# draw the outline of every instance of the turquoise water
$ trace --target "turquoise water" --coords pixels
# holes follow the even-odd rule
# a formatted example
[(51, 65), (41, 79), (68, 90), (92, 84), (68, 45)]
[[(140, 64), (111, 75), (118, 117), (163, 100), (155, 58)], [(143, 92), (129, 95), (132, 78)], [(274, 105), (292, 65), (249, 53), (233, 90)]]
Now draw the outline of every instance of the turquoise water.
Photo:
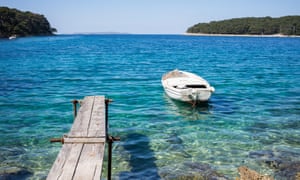
[[(110, 134), (121, 137), (121, 141), (114, 143), (113, 154), (113, 179), (178, 179), (184, 176), (219, 174), (220, 178), (234, 179), (238, 174), (237, 167), (245, 165), (261, 173), (274, 176), (278, 179), (285, 179), (279, 164), (300, 163), (300, 38), (219, 37), (200, 37), (177, 35), (60, 35), (52, 37), (43, 37), (21, 38), (14, 40), (0, 40), (0, 47), (0, 179), (7, 177), (18, 179), (45, 179), (62, 145), (49, 143), (50, 138), (59, 137), (68, 132), (73, 122), (71, 101), (89, 95), (103, 95), (114, 100), (109, 107)], [(208, 104), (193, 108), (189, 105), (170, 100), (164, 93), (160, 80), (162, 74), (176, 68), (195, 73), (205, 78), (216, 90)], [(103, 179), (106, 179), (106, 168), (104, 167)]]

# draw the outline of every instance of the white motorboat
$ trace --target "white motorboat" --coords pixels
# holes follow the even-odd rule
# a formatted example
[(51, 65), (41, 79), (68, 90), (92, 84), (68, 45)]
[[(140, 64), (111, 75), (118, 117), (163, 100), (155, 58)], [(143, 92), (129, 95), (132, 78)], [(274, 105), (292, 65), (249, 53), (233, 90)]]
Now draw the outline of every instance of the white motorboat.
[(18, 37), (15, 35), (13, 35), (9, 37), (9, 40), (16, 39)]
[(162, 85), (166, 93), (170, 98), (181, 101), (186, 102), (190, 102), (194, 104), (198, 102), (207, 102), (211, 95), (215, 90), (206, 80), (195, 74), (189, 72), (181, 71), (176, 69), (167, 73), (162, 76)]

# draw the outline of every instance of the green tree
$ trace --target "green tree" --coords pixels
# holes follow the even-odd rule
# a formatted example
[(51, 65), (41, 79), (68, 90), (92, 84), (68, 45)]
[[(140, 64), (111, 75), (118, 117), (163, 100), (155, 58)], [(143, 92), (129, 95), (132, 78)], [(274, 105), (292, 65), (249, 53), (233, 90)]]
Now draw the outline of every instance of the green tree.
[(196, 33), (219, 34), (248, 34), (257, 35), (266, 34), (268, 35), (280, 33), (286, 35), (300, 35), (300, 16), (285, 16), (280, 18), (264, 17), (254, 17), (238, 18), (226, 20), (218, 21), (213, 21), (209, 23), (199, 23), (187, 29), (187, 33)]
[(16, 9), (11, 9), (7, 7), (0, 7), (0, 38), (5, 38), (9, 37), (13, 35), (22, 36), (26, 36), (47, 35), (53, 35), (53, 32), (56, 32), (56, 29), (51, 27), (50, 23), (48, 21), (43, 15), (37, 14), (30, 12), (23, 12)]

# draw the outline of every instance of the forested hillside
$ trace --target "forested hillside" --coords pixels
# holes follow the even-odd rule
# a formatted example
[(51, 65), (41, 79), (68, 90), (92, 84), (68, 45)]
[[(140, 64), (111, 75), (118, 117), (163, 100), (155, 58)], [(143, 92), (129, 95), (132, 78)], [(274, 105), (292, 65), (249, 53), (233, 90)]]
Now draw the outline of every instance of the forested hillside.
[(300, 35), (300, 16), (285, 16), (280, 18), (264, 17), (254, 17), (238, 18), (226, 20), (218, 21), (213, 21), (209, 23), (200, 23), (193, 26), (187, 29), (187, 33), (194, 33), (217, 34), (239, 34), (262, 35), (270, 35), (274, 34), (291, 35)]
[(26, 36), (47, 35), (52, 35), (54, 31), (56, 33), (56, 29), (52, 28), (49, 23), (48, 21), (43, 15), (37, 14), (30, 12), (23, 12), (16, 9), (11, 9), (7, 7), (0, 7), (0, 38), (6, 38), (14, 35), (19, 36)]

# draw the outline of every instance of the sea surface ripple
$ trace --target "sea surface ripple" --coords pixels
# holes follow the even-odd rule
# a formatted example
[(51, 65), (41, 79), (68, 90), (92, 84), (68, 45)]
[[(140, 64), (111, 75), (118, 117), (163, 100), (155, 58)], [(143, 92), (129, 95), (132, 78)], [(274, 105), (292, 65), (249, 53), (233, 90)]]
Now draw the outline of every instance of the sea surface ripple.
[[(73, 122), (71, 101), (90, 95), (103, 95), (114, 100), (109, 107), (109, 134), (121, 137), (121, 141), (113, 144), (113, 179), (177, 179), (190, 175), (219, 173), (232, 180), (238, 176), (237, 168), (244, 165), (261, 173), (284, 179), (276, 168), (279, 163), (299, 163), (300, 157), (300, 38), (223, 37), (204, 37), (177, 35), (58, 35), (50, 37), (38, 37), (20, 38), (13, 40), (0, 40), (0, 178), (31, 179), (45, 179), (62, 145), (49, 143), (50, 138), (59, 137), (68, 132)], [(176, 68), (198, 74), (207, 80), (216, 90), (208, 104), (197, 107), (171, 100), (165, 95), (160, 81), (163, 74)], [(102, 177), (106, 179), (106, 166)]]

